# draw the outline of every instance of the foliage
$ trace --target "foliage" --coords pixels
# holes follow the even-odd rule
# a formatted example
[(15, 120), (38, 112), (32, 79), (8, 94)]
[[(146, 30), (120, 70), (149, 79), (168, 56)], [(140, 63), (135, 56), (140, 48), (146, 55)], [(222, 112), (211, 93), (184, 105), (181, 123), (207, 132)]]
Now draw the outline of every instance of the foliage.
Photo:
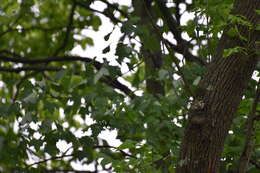
[[(136, 14), (134, 7), (104, 0), (0, 0), (0, 87), (0, 171), (5, 172), (41, 172), (56, 171), (67, 172), (75, 170), (74, 163), (78, 162), (82, 165), (92, 165), (95, 169), (100, 170), (119, 172), (162, 172), (167, 169), (174, 173), (177, 163), (177, 158), (190, 104), (207, 65), (211, 61), (220, 36), (227, 25), (233, 25), (228, 34), (233, 37), (243, 38), (236, 28), (236, 24), (250, 25), (243, 17), (230, 15), (233, 4), (233, 0), (184, 1), (180, 0), (167, 2), (167, 8), (173, 14), (178, 30), (174, 31), (167, 21), (161, 6), (155, 1), (149, 10), (151, 12), (150, 27), (140, 25), (141, 17)], [(240, 154), (243, 150), (245, 140), (244, 129), (255, 95), (255, 89), (257, 82), (252, 78), (238, 110), (223, 153), (220, 173), (231, 172), (236, 170)], [(102, 54), (98, 54), (94, 57), (88, 57), (88, 49), (98, 47), (95, 38), (85, 32), (91, 31), (99, 34), (104, 21), (104, 17), (114, 25), (104, 34), (104, 40), (110, 44), (103, 47)], [(161, 51), (164, 61), (163, 65), (149, 74), (147, 70), (142, 45), (150, 52)], [(259, 158), (260, 128), (258, 123), (255, 127), (255, 139), (256, 143), (248, 170), (251, 173), (258, 172), (260, 162)], [(145, 80), (155, 77), (159, 82), (164, 84), (165, 95), (155, 95), (147, 90)], [(100, 138), (100, 133), (105, 130), (112, 130), (117, 132), (117, 137), (122, 143), (118, 146), (112, 146), (110, 142)], [(243, 47), (235, 47), (224, 50), (224, 56), (228, 58), (232, 54), (247, 50)], [(84, 56), (73, 54), (72, 49), (80, 45), (85, 51)], [(159, 37), (155, 39), (151, 35), (150, 30), (152, 26)], [(184, 16), (188, 14), (194, 17), (184, 23)], [(167, 168), (163, 168), (160, 164), (161, 159), (167, 163)], [(57, 147), (60, 142), (67, 142), (65, 147)], [(97, 7), (101, 4), (106, 7), (101, 10)], [(119, 37), (118, 41), (114, 43), (113, 37)], [(121, 34), (115, 36), (119, 29)], [(94, 122), (89, 124), (89, 118)]]

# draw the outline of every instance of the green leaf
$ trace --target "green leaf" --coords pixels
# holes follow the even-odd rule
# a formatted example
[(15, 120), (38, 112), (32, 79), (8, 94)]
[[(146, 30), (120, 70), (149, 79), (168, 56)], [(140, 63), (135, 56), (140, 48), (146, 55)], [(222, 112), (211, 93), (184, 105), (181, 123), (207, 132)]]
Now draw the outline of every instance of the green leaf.
[(37, 102), (38, 98), (37, 94), (34, 92), (32, 92), (32, 93), (28, 95), (28, 96), (23, 99), (24, 102), (27, 103), (32, 103), (33, 104)]
[(52, 120), (49, 118), (48, 118), (44, 120), (41, 125), (41, 130), (44, 132), (48, 132), (52, 130), (53, 120)]
[(259, 16), (260, 14), (260, 10), (255, 10), (255, 11)]
[(94, 77), (94, 83), (98, 83), (96, 82), (102, 77), (106, 75), (109, 75), (109, 71), (104, 67), (102, 67)]
[(101, 164), (104, 168), (107, 164), (109, 164), (113, 162), (113, 160), (111, 158), (106, 156), (106, 157), (102, 159)]
[(193, 81), (193, 85), (197, 86), (199, 83), (201, 79), (201, 77), (199, 76)]
[(120, 150), (127, 149), (135, 148), (136, 146), (135, 142), (130, 140), (127, 140), (117, 148)]
[(82, 39), (77, 41), (80, 45), (82, 48), (83, 49), (87, 49), (85, 48), (89, 45), (90, 46), (94, 46), (94, 44), (93, 39), (89, 37), (86, 37)]
[(110, 50), (110, 45), (109, 45), (104, 49), (103, 49), (102, 53), (104, 54), (109, 52)]
[(99, 28), (102, 23), (101, 19), (99, 18), (101, 17), (95, 16), (94, 15), (91, 22), (93, 23), (91, 23), (94, 30), (97, 31), (98, 31)]
[(246, 49), (242, 47), (238, 46), (237, 47), (226, 49), (225, 49), (223, 53), (223, 57), (225, 58), (237, 53), (242, 53), (247, 54)]
[(94, 143), (91, 137), (87, 136), (83, 136), (85, 137), (82, 137), (79, 139), (80, 143), (81, 143), (86, 146), (88, 147), (92, 147), (94, 144)]
[(229, 29), (227, 33), (229, 36), (234, 37), (239, 35), (239, 33), (237, 27), (233, 27)]
[(108, 41), (112, 33), (113, 32), (109, 32), (108, 34), (104, 36), (104, 40), (107, 41)]
[(167, 70), (161, 69), (160, 69), (158, 73), (159, 77), (159, 80), (161, 80), (165, 79), (169, 72)]
[(128, 22), (124, 22), (121, 28), (121, 32), (125, 33), (129, 35), (134, 32), (136, 31), (136, 29), (130, 21), (126, 21)]
[(55, 76), (55, 79), (58, 80), (59, 80), (65, 76), (67, 72), (65, 70), (61, 70), (57, 72)]
[(257, 24), (256, 29), (254, 29), (259, 31), (260, 29), (260, 24)]
[(22, 118), (21, 125), (28, 124), (26, 123), (31, 123), (32, 121), (32, 117), (31, 113), (26, 113), (24, 117)]

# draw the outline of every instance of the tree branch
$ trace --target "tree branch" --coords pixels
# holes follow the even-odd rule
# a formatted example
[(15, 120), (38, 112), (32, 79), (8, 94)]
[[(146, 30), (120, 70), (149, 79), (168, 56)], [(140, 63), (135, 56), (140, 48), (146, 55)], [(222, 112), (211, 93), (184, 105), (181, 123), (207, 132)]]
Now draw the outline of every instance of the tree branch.
[(246, 123), (246, 139), (244, 148), (239, 160), (238, 168), (238, 172), (241, 173), (246, 173), (249, 161), (250, 161), (252, 153), (254, 146), (254, 141), (253, 137), (255, 136), (254, 127), (254, 119), (256, 115), (256, 111), (260, 96), (260, 79), (258, 82), (258, 86), (257, 86), (255, 98), (250, 112)]
[(96, 61), (91, 58), (78, 56), (55, 56), (44, 58), (39, 58), (35, 59), (23, 57), (17, 58), (19, 57), (10, 57), (3, 55), (0, 54), (0, 61), (11, 62), (15, 63), (30, 64), (39, 64), (43, 63), (58, 62), (75, 61), (80, 61), (88, 63), (90, 63), (92, 62), (97, 69), (100, 69), (102, 67), (102, 63)]
[(195, 62), (199, 64), (204, 66), (208, 64), (202, 59), (196, 56), (195, 56), (189, 52), (188, 47), (181, 44), (175, 45), (171, 43), (171, 42), (166, 39), (165, 40), (166, 42), (170, 47), (171, 48), (175, 51), (183, 55), (185, 60), (192, 62)]
[[(48, 161), (62, 159), (66, 157), (72, 157), (76, 154), (66, 154), (66, 151), (63, 155), (59, 156), (52, 157), (47, 159), (44, 159), (40, 161), (33, 163), (27, 166), (28, 168), (33, 166), (36, 165), (48, 162)], [(96, 149), (107, 148), (114, 149), (118, 151), (123, 155), (126, 157), (136, 158), (136, 157), (122, 150), (120, 150), (116, 147), (108, 145), (97, 145), (92, 147), (94, 148), (92, 149)]]
[(68, 21), (68, 24), (66, 28), (66, 31), (64, 39), (62, 45), (55, 51), (54, 56), (58, 55), (61, 51), (65, 49), (69, 39), (69, 35), (70, 35), (72, 29), (73, 29), (72, 25), (73, 27), (73, 21), (74, 21), (73, 19), (76, 7), (76, 3), (74, 2), (73, 2), (71, 10)]
[(180, 7), (179, 6), (182, 1), (183, 0), (176, 0), (175, 3), (176, 7), (176, 11), (175, 15), (176, 19), (176, 23), (177, 23), (179, 27), (180, 25), (181, 16), (180, 11)]
[(103, 145), (99, 146), (101, 145), (97, 145), (93, 147), (94, 149), (103, 148), (107, 148), (114, 149), (118, 151), (122, 154), (127, 157), (135, 158), (136, 160), (137, 157), (133, 155), (129, 154), (126, 152), (117, 148), (117, 147), (112, 146), (108, 145)]
[(79, 1), (75, 0), (75, 3), (79, 6), (87, 10), (101, 14), (107, 17), (112, 21), (116, 23), (121, 23), (123, 22), (115, 17), (113, 16), (115, 15), (106, 14), (105, 12), (94, 9), (90, 7), (86, 4)]
[(106, 0), (99, 0), (101, 1), (107, 5), (108, 7), (116, 10), (121, 13), (121, 15), (125, 17), (125, 18), (129, 18), (128, 14), (123, 11), (122, 10), (118, 8), (119, 7), (115, 5), (110, 3)]
[(48, 162), (48, 161), (62, 159), (66, 157), (71, 157), (74, 155), (72, 154), (67, 154), (69, 155), (64, 155), (53, 157), (46, 159), (40, 160), (42, 161), (35, 162), (27, 166), (28, 168), (33, 166), (36, 165), (37, 165)]
[(169, 44), (171, 48), (179, 53), (183, 54), (183, 55), (187, 61), (193, 61), (198, 63), (202, 65), (206, 65), (206, 62), (205, 62), (201, 59), (191, 54), (188, 50), (189, 47), (191, 46), (189, 42), (185, 40), (181, 37), (181, 33), (180, 27), (178, 21), (177, 21), (173, 18), (172, 14), (166, 6), (164, 1), (158, 0), (156, 0), (156, 2), (158, 6), (169, 29), (172, 33), (178, 44), (177, 45), (179, 46), (176, 46), (171, 43), (167, 40), (167, 44)]
[[(34, 59), (29, 58), (21, 57), (18, 55), (14, 57), (10, 57), (3, 55), (2, 56), (0, 51), (0, 61), (11, 62), (15, 63), (30, 64), (30, 65), (54, 62), (78, 61), (81, 61), (87, 63), (92, 63), (97, 70), (100, 70), (103, 65), (103, 64), (91, 58), (78, 56), (56, 56), (44, 58)], [(101, 82), (103, 82), (112, 87), (118, 89), (123, 92), (131, 98), (133, 98), (136, 96), (131, 89), (121, 83), (115, 77), (107, 76), (103, 76), (105, 77), (101, 78)], [(5, 67), (0, 68), (0, 71), (10, 72), (14, 72), (18, 73), (22, 71), (57, 71), (61, 70), (61, 68), (47, 67), (34, 67), (28, 66), (30, 67), (12, 68), (3, 68)], [(116, 67), (110, 66), (111, 68), (115, 68)]]
[(164, 1), (160, 0), (156, 0), (156, 2), (159, 8), (161, 13), (162, 13), (163, 17), (166, 22), (168, 27), (169, 27), (169, 29), (173, 34), (175, 38), (179, 45), (180, 44), (184, 44), (182, 43), (186, 40), (183, 40), (181, 36), (181, 32), (179, 28), (179, 26), (175, 19), (173, 18), (172, 14), (166, 6)]
[(12, 68), (0, 67), (0, 71), (5, 72), (13, 72), (18, 73), (24, 71), (34, 71), (38, 72), (49, 71), (59, 71), (63, 68), (52, 67), (38, 66), (33, 67), (31, 66), (27, 66), (29, 67), (24, 67)]
[(121, 91), (127, 95), (132, 99), (136, 97), (136, 96), (132, 90), (131, 90), (126, 86), (121, 83), (116, 79), (112, 79), (110, 76), (106, 76), (100, 79), (100, 80), (113, 88), (119, 89)]

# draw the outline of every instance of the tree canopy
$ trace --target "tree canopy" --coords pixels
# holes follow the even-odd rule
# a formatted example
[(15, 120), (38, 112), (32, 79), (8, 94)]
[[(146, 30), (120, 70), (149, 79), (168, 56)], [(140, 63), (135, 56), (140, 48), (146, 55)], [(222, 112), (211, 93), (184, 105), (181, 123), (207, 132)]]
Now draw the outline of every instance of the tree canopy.
[[(260, 31), (260, 0), (132, 0), (130, 5), (124, 5), (122, 1), (102, 0), (0, 0), (0, 172), (115, 172), (196, 173), (260, 173), (260, 107), (258, 103), (260, 95), (259, 77)], [(121, 144), (116, 146), (99, 136), (104, 130), (115, 131)], [(89, 33), (101, 34), (106, 44), (100, 45), (94, 35)], [(90, 57), (89, 50), (99, 49), (102, 45), (102, 52)], [(83, 49), (84, 53), (75, 52), (75, 47)], [(75, 163), (81, 164), (84, 169), (75, 168)], [(108, 20), (111, 26), (104, 26), (104, 20)], [(101, 31), (100, 27), (106, 27), (105, 31)]]

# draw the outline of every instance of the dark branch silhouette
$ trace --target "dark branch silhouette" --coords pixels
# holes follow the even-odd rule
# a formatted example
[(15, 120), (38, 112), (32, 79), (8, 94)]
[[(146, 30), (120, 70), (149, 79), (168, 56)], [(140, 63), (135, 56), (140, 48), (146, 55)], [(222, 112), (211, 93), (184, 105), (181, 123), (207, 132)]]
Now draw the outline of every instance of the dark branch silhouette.
[(24, 71), (34, 71), (38, 72), (49, 71), (59, 71), (63, 68), (52, 67), (38, 66), (31, 67), (33, 66), (27, 66), (29, 67), (24, 67), (12, 68), (0, 67), (0, 71), (5, 72), (13, 72), (18, 73)]
[[(74, 56), (56, 56), (44, 58), (40, 58), (36, 59), (22, 57), (17, 54), (9, 52), (9, 55), (13, 55), (15, 57), (10, 57), (5, 55), (1, 55), (1, 50), (0, 53), (0, 61), (10, 62), (15, 63), (29, 64), (30, 65), (41, 64), (45, 63), (47, 64), (51, 62), (65, 62), (72, 61), (70, 62), (79, 61), (93, 64), (96, 69), (99, 70), (102, 68), (103, 64), (91, 58), (86, 57)], [(108, 85), (114, 88), (118, 89), (127, 95), (131, 98), (133, 98), (136, 96), (133, 92), (133, 91), (123, 84), (119, 82), (116, 78), (117, 77), (112, 77), (107, 75), (101, 78), (101, 82), (103, 82)], [(58, 71), (62, 69), (62, 68), (55, 67), (35, 66), (30, 66), (26, 67), (12, 68), (0, 67), (0, 71), (7, 72), (13, 72), (18, 73), (22, 71), (39, 71), (37, 72), (46, 71)], [(112, 68), (112, 69), (117, 67), (111, 66), (108, 67)]]

